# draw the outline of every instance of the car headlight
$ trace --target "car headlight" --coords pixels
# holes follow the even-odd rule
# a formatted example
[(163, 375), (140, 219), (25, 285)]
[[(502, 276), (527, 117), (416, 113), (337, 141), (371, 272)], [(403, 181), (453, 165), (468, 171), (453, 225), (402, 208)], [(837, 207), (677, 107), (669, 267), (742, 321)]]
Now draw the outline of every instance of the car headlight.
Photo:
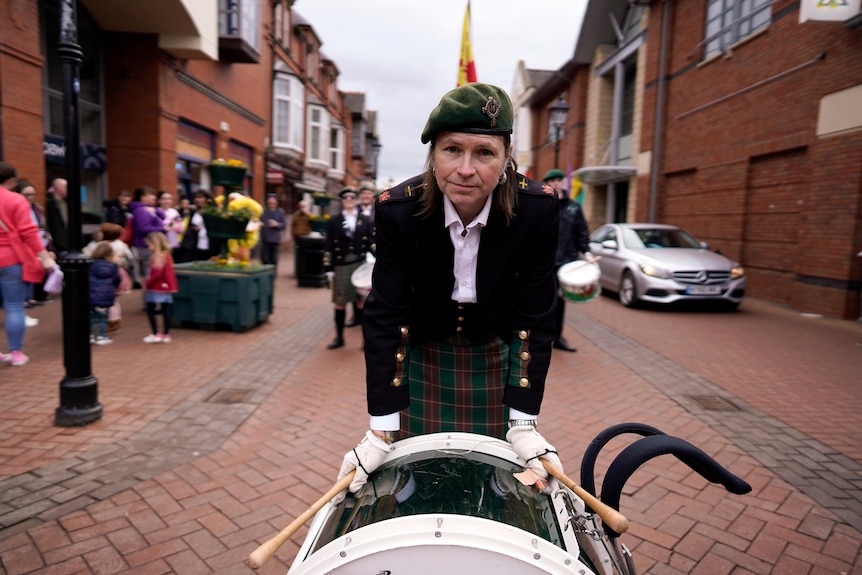
[(731, 271), (731, 279), (737, 279), (743, 277), (745, 274), (744, 268), (741, 266), (735, 266)]
[(640, 266), (643, 273), (648, 276), (660, 278), (665, 279), (672, 279), (672, 274), (665, 269), (659, 268), (649, 264), (644, 264)]

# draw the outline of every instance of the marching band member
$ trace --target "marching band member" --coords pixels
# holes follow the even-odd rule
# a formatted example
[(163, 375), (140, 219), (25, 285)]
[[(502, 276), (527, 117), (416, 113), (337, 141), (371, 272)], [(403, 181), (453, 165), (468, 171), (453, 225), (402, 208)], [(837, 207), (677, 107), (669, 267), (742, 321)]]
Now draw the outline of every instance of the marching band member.
[(341, 213), (329, 219), (326, 237), (327, 248), (325, 256), (325, 269), (332, 288), (332, 300), (335, 306), (336, 337), (328, 344), (327, 349), (336, 349), (344, 346), (343, 330), (345, 326), (346, 304), (351, 301), (354, 306), (354, 319), (361, 325), (363, 302), (351, 281), (351, 275), (365, 260), (367, 252), (373, 248), (373, 226), (368, 218), (357, 209), (357, 189), (347, 186), (339, 192), (342, 204)]
[(553, 447), (538, 432), (537, 425), (555, 332), (556, 287), (554, 262), (560, 211), (552, 189), (518, 174), (512, 155), (513, 106), (507, 94), (497, 86), (471, 82), (445, 94), (429, 116), (420, 141), (430, 144), (424, 173), (381, 193), (375, 206), (376, 258), (371, 292), (365, 304), (364, 322), (367, 398), (371, 427), (357, 447), (345, 455), (339, 478), (357, 469), (349, 490), (356, 493), (385, 456), (396, 433), (414, 435), (445, 431), (472, 432), (506, 439), (540, 478), (548, 477), (538, 458), (543, 457), (563, 469)]

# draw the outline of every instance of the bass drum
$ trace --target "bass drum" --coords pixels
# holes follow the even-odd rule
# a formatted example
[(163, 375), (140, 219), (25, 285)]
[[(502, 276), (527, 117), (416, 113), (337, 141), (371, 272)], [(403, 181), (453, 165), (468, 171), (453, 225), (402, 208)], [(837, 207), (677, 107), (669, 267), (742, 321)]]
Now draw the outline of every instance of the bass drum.
[(597, 263), (585, 260), (575, 260), (560, 267), (557, 273), (561, 294), (564, 298), (577, 303), (588, 302), (601, 293), (600, 281), (601, 271)]
[[(493, 573), (497, 575), (610, 575), (610, 560), (605, 546), (568, 524), (572, 511), (595, 526), (595, 520), (585, 513), (583, 502), (565, 487), (551, 495), (540, 494), (534, 487), (521, 484), (512, 474), (523, 471), (522, 463), (506, 441), (466, 433), (437, 433), (401, 440), (361, 491), (336, 505), (328, 503), (316, 515), (288, 575), (361, 575), (370, 574), (439, 575), (443, 573)], [(582, 550), (578, 544), (591, 548)]]

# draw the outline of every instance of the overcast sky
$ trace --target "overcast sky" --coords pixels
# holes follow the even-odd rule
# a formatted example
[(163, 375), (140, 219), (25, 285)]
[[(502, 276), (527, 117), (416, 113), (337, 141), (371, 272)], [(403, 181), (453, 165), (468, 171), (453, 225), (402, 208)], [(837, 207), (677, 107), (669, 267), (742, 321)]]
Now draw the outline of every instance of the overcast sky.
[[(312, 25), (322, 42), (322, 51), (340, 69), (339, 88), (343, 91), (365, 92), (367, 109), (377, 111), (378, 129), (382, 145), (378, 172), (381, 183), (397, 183), (422, 171), (428, 148), (420, 143), (420, 135), (430, 112), (443, 94), (456, 86), (464, 16), (468, 0), (298, 0), (293, 8)], [(471, 0), (471, 39), (478, 80), (500, 86), (510, 93), (519, 60), (523, 60), (528, 68), (554, 70), (560, 68), (573, 54), (587, 0)]]

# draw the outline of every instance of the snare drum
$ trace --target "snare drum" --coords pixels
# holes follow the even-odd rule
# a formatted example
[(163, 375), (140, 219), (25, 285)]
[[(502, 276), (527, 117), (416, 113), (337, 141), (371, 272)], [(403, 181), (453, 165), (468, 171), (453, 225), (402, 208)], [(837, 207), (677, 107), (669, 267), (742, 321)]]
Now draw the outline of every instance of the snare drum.
[(560, 267), (557, 274), (562, 296), (570, 301), (581, 303), (588, 301), (596, 297), (601, 291), (600, 283), (601, 271), (598, 264), (585, 260), (575, 260)]
[[(522, 462), (507, 442), (480, 435), (464, 433), (439, 433), (413, 437), (396, 443), (394, 448), (361, 491), (336, 505), (328, 504), (317, 513), (288, 575), (358, 574), (435, 575), (442, 573), (491, 573), (503, 575), (588, 575), (609, 573), (605, 566), (610, 564), (607, 552), (598, 541), (580, 535), (568, 523), (570, 509), (585, 516), (584, 503), (565, 487), (549, 497), (517, 481), (513, 474), (523, 470)], [(581, 544), (597, 549), (580, 549)]]
[(374, 262), (365, 261), (351, 274), (351, 281), (356, 291), (362, 298), (366, 298), (371, 293), (372, 277)]

